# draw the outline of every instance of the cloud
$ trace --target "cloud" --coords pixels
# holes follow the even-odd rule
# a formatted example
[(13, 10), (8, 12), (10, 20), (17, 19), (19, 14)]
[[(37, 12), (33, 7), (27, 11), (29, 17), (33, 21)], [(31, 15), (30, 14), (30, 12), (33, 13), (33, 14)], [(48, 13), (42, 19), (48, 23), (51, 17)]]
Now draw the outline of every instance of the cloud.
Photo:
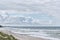
[[(22, 12), (20, 11), (25, 12), (37, 12), (46, 13), (50, 14), (55, 16), (59, 14), (56, 14), (60, 12), (59, 9), (60, 11), (59, 6), (59, 0), (12, 0), (14, 1), (10, 0), (0, 0), (0, 5), (1, 5), (0, 9), (3, 10), (16, 10)], [(55, 14), (56, 15), (54, 15), (54, 14)]]
[[(37, 20), (37, 22), (35, 22), (35, 20), (32, 22), (39, 23), (43, 25), (45, 23), (48, 24), (48, 22), (45, 21), (49, 21), (49, 23), (52, 25), (54, 24), (54, 25), (57, 25), (60, 24), (60, 21), (59, 20), (60, 20), (60, 0), (0, 0), (0, 10), (2, 10), (2, 12), (0, 12), (1, 13), (3, 12), (4, 15), (1, 16), (5, 16), (4, 18), (8, 15), (5, 15), (5, 13), (4, 13), (5, 11), (9, 13), (9, 15), (18, 14), (19, 15), (23, 13), (24, 16), (25, 16), (25, 14), (27, 15), (27, 14), (31, 14), (34, 15), (36, 13), (38, 15), (36, 18), (38, 18), (39, 19), (39, 21), (36, 19)], [(48, 16), (53, 16), (54, 18), (52, 20), (49, 19), (49, 20), (45, 20), (44, 17), (42, 18), (42, 22), (41, 19), (39, 19), (39, 17), (41, 17), (41, 16), (39, 16), (41, 12), (42, 15), (43, 13), (47, 15), (48, 14), (48, 16), (47, 17), (50, 18), (50, 17), (48, 17)], [(34, 17), (34, 16), (31, 16)], [(14, 13), (12, 14), (12, 13)], [(35, 19), (35, 18), (34, 18)], [(27, 22), (27, 21), (26, 22)], [(43, 21), (44, 21), (44, 22)]]
[(59, 0), (12, 0), (14, 1), (10, 0), (0, 0), (0, 5), (1, 5), (0, 9), (3, 10), (17, 10), (27, 12), (25, 11), (30, 12), (36, 12), (36, 11), (40, 12), (44, 13), (42, 12), (49, 13), (51, 14), (52, 13), (55, 13), (53, 12), (59, 10), (59, 6), (58, 8), (59, 4), (59, 2), (58, 4)]
[[(1, 14), (0, 16), (2, 16), (2, 18), (1, 18), (1, 23), (4, 23), (4, 24), (16, 24), (16, 25), (19, 24), (19, 25), (25, 25), (26, 24), (26, 25), (49, 25), (53, 23), (52, 21), (54, 21), (54, 17), (51, 16), (43, 13), (43, 14), (41, 13), (41, 14), (21, 14), (18, 16), (18, 15), (10, 15), (10, 14), (6, 14), (6, 13), (4, 14), (4, 11), (3, 14)], [(14, 14), (14, 13), (13, 13)], [(6, 16), (5, 16), (6, 15)]]

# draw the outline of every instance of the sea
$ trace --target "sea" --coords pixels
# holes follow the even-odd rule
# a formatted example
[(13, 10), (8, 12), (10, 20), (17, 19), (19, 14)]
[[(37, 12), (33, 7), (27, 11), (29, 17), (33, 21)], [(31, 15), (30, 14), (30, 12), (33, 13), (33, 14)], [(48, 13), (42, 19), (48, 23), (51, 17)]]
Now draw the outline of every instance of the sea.
[(10, 31), (14, 33), (22, 35), (26, 35), (34, 37), (38, 37), (50, 40), (60, 40), (60, 27), (16, 27), (18, 26), (14, 27), (13, 26), (9, 27), (1, 27), (0, 30), (3, 29)]

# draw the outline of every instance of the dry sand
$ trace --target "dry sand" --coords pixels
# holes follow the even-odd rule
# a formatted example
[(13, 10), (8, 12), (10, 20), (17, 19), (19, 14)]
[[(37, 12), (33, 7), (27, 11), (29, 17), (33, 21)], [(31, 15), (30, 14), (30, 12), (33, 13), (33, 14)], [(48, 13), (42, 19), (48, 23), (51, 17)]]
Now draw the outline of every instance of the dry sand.
[(16, 34), (10, 31), (4, 30), (0, 30), (0, 31), (10, 35), (12, 35), (19, 40), (49, 40), (47, 39), (41, 38), (33, 37), (25, 35), (22, 35)]

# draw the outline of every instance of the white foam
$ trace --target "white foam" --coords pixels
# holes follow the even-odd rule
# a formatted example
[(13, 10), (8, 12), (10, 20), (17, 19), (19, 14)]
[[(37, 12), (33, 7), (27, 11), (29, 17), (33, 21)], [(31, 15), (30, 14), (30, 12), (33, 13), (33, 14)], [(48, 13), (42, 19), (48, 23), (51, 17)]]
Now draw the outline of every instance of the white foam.
[(28, 36), (38, 37), (51, 40), (60, 40), (60, 39), (51, 37), (42, 36), (34, 35), (30, 35)]
[[(51, 40), (60, 40), (59, 38), (58, 38), (48, 37), (50, 36), (43, 31), (45, 30), (38, 30), (38, 32), (35, 32), (33, 29), (32, 32), (29, 28), (28, 30), (26, 29), (15, 29), (11, 28), (13, 29), (8, 28), (6, 29), (8, 30), (9, 30), (14, 33), (21, 34), (23, 34), (24, 36), (24, 34), (35, 37), (38, 37)], [(1, 29), (5, 29), (7, 28), (1, 28)], [(21, 31), (22, 30), (24, 31)]]

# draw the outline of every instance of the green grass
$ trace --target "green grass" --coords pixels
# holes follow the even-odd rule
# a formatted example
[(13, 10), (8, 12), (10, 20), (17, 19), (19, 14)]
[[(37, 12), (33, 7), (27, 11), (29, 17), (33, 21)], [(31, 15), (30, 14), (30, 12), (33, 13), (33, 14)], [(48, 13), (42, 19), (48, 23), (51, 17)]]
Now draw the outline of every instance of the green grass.
[(6, 34), (2, 32), (0, 32), (0, 40), (17, 40), (14, 36)]

